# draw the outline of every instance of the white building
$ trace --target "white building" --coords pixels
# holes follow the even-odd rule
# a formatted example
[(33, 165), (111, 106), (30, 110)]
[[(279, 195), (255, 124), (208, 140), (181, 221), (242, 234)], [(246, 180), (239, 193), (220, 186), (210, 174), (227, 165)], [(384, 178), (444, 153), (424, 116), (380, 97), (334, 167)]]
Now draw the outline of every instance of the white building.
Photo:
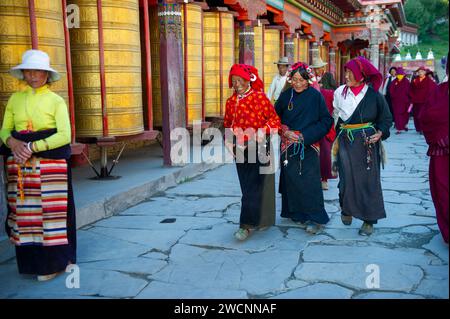
[(403, 46), (408, 46), (417, 45), (418, 41), (418, 36), (417, 32), (418, 30), (418, 26), (414, 24), (407, 22), (408, 23), (404, 26), (400, 28), (399, 37), (400, 45)]

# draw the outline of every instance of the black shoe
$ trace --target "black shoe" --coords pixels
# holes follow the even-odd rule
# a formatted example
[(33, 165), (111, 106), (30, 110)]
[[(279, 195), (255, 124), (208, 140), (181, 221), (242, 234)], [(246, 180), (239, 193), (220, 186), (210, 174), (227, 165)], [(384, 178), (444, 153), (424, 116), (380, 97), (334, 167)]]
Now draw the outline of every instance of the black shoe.
[(343, 224), (348, 226), (352, 224), (352, 216), (348, 215), (345, 215), (341, 214), (341, 220)]
[(369, 224), (365, 222), (364, 222), (359, 231), (359, 235), (364, 236), (368, 236), (372, 235), (373, 231), (373, 225)]

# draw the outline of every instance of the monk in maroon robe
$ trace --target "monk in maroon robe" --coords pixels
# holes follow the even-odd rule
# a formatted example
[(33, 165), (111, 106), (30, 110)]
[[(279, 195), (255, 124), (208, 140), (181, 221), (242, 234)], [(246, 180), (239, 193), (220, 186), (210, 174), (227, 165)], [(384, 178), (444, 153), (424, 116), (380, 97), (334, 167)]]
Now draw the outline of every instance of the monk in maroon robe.
[[(328, 179), (333, 179), (337, 176), (333, 176), (331, 166), (331, 152), (332, 144), (336, 136), (334, 125), (333, 125), (327, 135), (319, 141), (320, 149), (320, 165), (322, 184), (322, 190), (328, 190)], [(331, 116), (333, 113), (333, 106), (334, 90), (328, 89), (320, 88), (320, 91), (324, 98), (327, 107)]]
[(427, 69), (424, 67), (420, 67), (417, 71), (418, 75), (412, 82), (410, 88), (410, 98), (413, 105), (413, 110), (414, 124), (417, 132), (421, 133), (422, 129), (420, 123), (419, 118), (421, 110), (428, 100), (430, 93), (434, 91), (436, 87), (436, 83), (426, 76)]
[(401, 131), (408, 131), (407, 125), (409, 120), (409, 114), (408, 110), (410, 103), (409, 93), (410, 87), (410, 81), (405, 77), (406, 73), (402, 67), (397, 68), (397, 75), (395, 80), (390, 84), (389, 89), (388, 87), (393, 110), (394, 114), (395, 127), (397, 130), (396, 134), (400, 134)]
[[(428, 102), (423, 109), (419, 118), (425, 139), (429, 146), (427, 154), (430, 156), (429, 173), (429, 177), (430, 189), (433, 201), (435, 207), (438, 225), (445, 242), (448, 243), (449, 237), (449, 142), (449, 91), (448, 82), (442, 82), (431, 95)], [(447, 64), (447, 77), (448, 75), (448, 62)]]

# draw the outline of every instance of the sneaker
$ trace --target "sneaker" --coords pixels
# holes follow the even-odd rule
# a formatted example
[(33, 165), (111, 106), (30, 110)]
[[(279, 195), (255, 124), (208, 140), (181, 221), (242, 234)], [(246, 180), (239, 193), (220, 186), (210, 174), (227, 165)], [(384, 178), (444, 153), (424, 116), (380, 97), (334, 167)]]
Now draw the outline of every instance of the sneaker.
[(341, 220), (343, 224), (348, 226), (352, 224), (352, 216), (345, 215), (341, 214)]
[(320, 233), (323, 227), (322, 225), (315, 223), (311, 223), (313, 222), (309, 223), (305, 230), (307, 233), (315, 235), (315, 234)]
[(41, 275), (37, 276), (37, 280), (42, 282), (43, 281), (47, 281), (55, 278), (58, 274), (59, 273), (52, 273), (54, 274), (45, 275)]
[(322, 181), (322, 189), (324, 190), (328, 190), (329, 189), (328, 182), (326, 181)]
[(395, 134), (397, 135), (402, 134), (400, 133), (402, 132), (397, 130)]
[(250, 233), (249, 229), (239, 228), (238, 231), (236, 231), (234, 235), (237, 240), (242, 241), (243, 241), (248, 238), (248, 237)]
[(359, 231), (359, 235), (364, 236), (370, 236), (373, 232), (373, 225), (369, 224), (365, 222), (364, 222)]

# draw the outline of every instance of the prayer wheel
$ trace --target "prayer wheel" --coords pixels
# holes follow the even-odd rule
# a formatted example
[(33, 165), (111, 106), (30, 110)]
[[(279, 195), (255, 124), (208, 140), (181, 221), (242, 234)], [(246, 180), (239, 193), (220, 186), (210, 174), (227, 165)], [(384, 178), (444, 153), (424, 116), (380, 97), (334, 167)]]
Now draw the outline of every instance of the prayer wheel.
[[(187, 88), (186, 107), (188, 116), (186, 125), (190, 126), (193, 125), (193, 120), (202, 121), (202, 91), (203, 87), (202, 82), (202, 39), (202, 19), (203, 13), (201, 7), (195, 4), (185, 4), (183, 7), (182, 18), (183, 34), (183, 53), (186, 73), (185, 77), (187, 80), (185, 84)], [(186, 21), (183, 19), (186, 15)]]
[(235, 40), (235, 64), (239, 64), (239, 60), (240, 44), (239, 36), (240, 28), (238, 23), (236, 23), (234, 28)]
[(205, 108), (207, 117), (222, 117), (225, 110), (226, 99), (232, 95), (232, 91), (228, 86), (228, 73), (235, 61), (235, 40), (233, 14), (226, 12), (204, 12), (204, 56), (205, 78)]
[(293, 40), (294, 44), (294, 48), (293, 63), (297, 62), (298, 60), (299, 62), (299, 39), (296, 37), (295, 36)]
[(154, 127), (162, 127), (162, 102), (161, 93), (160, 70), (160, 34), (159, 25), (158, 10), (158, 6), (150, 6), (149, 9), (150, 37), (151, 49), (150, 47), (151, 55), (151, 67), (152, 73), (151, 77), (152, 81), (152, 94), (153, 116), (153, 121)]
[[(98, 5), (97, 1), (73, 0), (69, 3), (78, 5), (80, 13), (80, 28), (70, 28), (71, 48), (77, 133), (77, 137), (120, 136), (134, 135), (144, 132), (143, 121), (142, 90), (141, 71), (141, 54), (139, 24), (139, 7), (138, 0), (115, 1), (111, 0), (100, 1), (102, 22), (99, 26), (98, 15)], [(104, 57), (104, 69), (106, 101), (106, 112), (104, 116), (102, 110), (101, 65), (100, 60), (102, 50)], [(103, 36), (103, 49), (99, 41), (99, 31)], [(105, 133), (105, 119), (107, 124), (107, 133)]]
[(295, 62), (299, 62), (308, 63), (308, 40), (304, 39), (298, 39), (298, 60)]
[[(31, 29), (28, 2), (27, 0), (0, 0), (0, 110), (0, 126), (3, 119), (4, 110), (11, 94), (24, 88), (25, 84), (10, 75), (9, 71), (12, 67), (21, 63), (23, 52), (32, 48)], [(53, 91), (63, 97), (68, 102), (68, 94), (66, 70), (65, 44), (62, 5), (61, 1), (46, 0), (35, 1), (35, 7), (36, 27), (38, 39), (38, 48), (49, 55), (51, 66), (60, 73), (61, 79), (50, 86)]]
[(254, 29), (254, 65), (256, 67), (261, 78), (263, 78), (264, 74), (264, 70), (263, 67), (264, 63), (263, 48), (264, 47), (263, 42), (263, 26), (255, 26)]
[(325, 67), (326, 70), (330, 69), (329, 68), (329, 62), (328, 47), (324, 45), (320, 45), (322, 46), (319, 46), (319, 53), (322, 60), (324, 62), (328, 63)]
[(277, 65), (274, 63), (279, 60), (280, 56), (280, 31), (275, 29), (265, 29), (264, 32), (264, 80), (265, 92), (268, 92), (269, 88), (274, 77), (278, 72)]

